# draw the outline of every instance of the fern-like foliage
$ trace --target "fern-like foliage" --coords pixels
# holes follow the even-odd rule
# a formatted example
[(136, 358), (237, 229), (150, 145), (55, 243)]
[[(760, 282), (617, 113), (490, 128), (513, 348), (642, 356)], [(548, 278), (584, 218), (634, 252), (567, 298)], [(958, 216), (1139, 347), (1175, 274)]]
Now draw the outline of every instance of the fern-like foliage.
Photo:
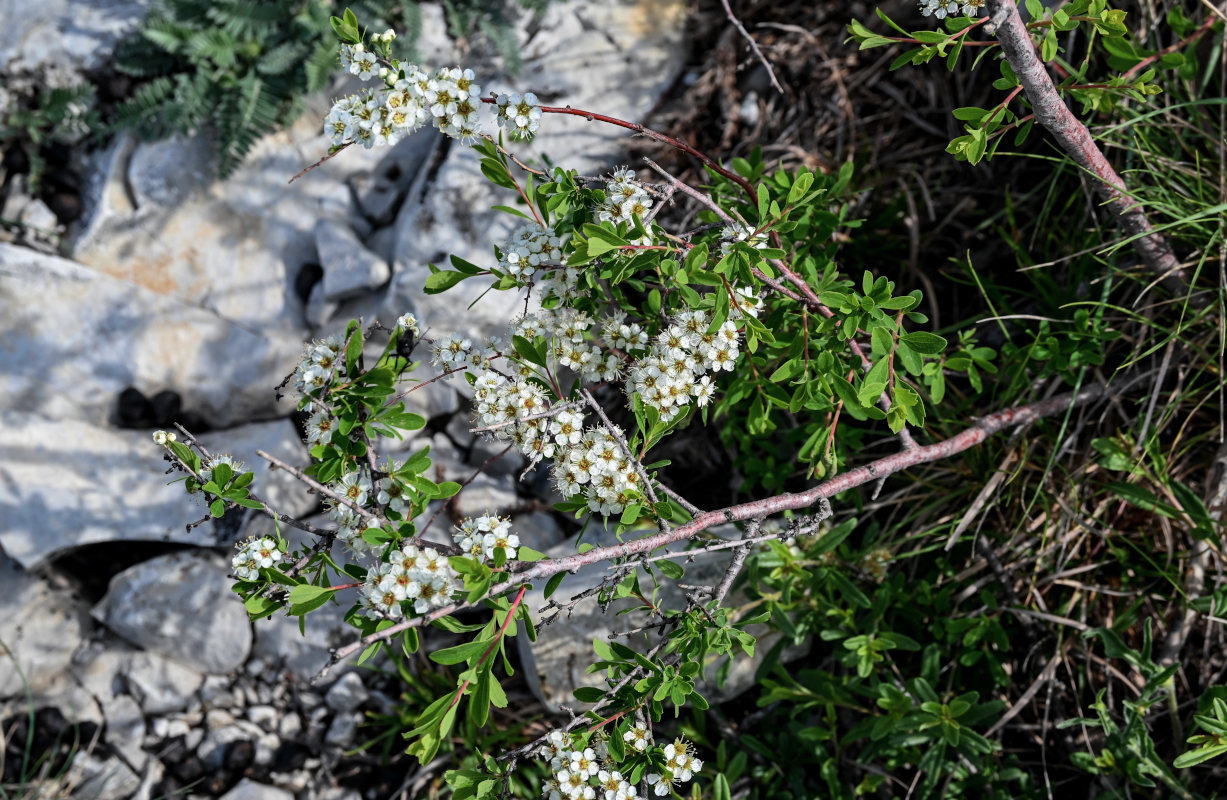
[[(294, 121), (306, 94), (323, 89), (337, 71), (337, 44), (328, 20), (348, 6), (376, 31), (390, 26), (402, 34), (401, 47), (409, 51), (421, 28), (421, 12), (414, 0), (157, 0), (146, 21), (116, 49), (116, 69), (142, 81), (131, 97), (115, 110), (110, 129), (133, 128), (149, 139), (210, 127), (216, 134), (220, 173), (224, 177), (235, 171), (260, 137)], [(539, 14), (550, 0), (444, 0), (451, 34), (467, 37), (478, 31), (493, 42), (512, 71), (518, 68), (519, 56), (509, 11), (512, 3)]]

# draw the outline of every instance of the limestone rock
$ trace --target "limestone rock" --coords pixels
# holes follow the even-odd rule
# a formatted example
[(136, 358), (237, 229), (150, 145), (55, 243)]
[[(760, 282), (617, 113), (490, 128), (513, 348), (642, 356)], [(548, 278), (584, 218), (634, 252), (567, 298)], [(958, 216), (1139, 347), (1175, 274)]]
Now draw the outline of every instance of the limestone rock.
[(202, 415), (212, 424), (221, 427), (282, 414), (292, 409), (289, 399), (278, 405), (272, 390), (282, 377), (292, 372), (303, 349), (299, 338), (258, 335), (207, 312), (67, 260), (0, 243), (0, 307), (7, 309), (0, 322), (0, 394), (6, 407), (59, 419), (81, 419), (98, 425), (111, 419), (119, 391), (131, 385), (150, 394), (166, 389), (179, 393), (184, 407)]
[[(500, 92), (528, 86), (541, 98), (557, 98), (556, 105), (566, 104), (630, 120), (646, 115), (684, 64), (683, 27), (685, 4), (678, 0), (616, 0), (612, 2), (574, 2), (550, 5), (523, 51), (526, 69), (520, 76), (490, 80), (488, 88)], [(439, 333), (460, 332), (478, 337), (502, 333), (508, 321), (524, 307), (520, 292), (490, 292), (478, 301), (490, 282), (479, 278), (464, 281), (441, 295), (424, 295), (424, 283), (430, 273), (427, 263), (445, 265), (450, 253), (483, 267), (493, 261), (492, 245), (501, 244), (522, 221), (490, 209), (499, 193), (480, 173), (479, 158), (469, 149), (452, 146), (430, 184), (413, 187), (397, 218), (396, 274), (388, 294), (388, 311), (412, 301), (421, 321)], [(532, 145), (511, 148), (524, 159), (546, 152), (555, 163), (590, 174), (608, 169), (624, 158), (625, 130), (569, 116), (549, 115)]]
[(98, 68), (109, 59), (116, 43), (145, 16), (152, 0), (44, 0), (34, 7), (26, 0), (0, 0), (0, 18), (6, 21), (0, 29), (0, 63), (6, 72), (42, 72), (49, 69), (74, 72)]
[(222, 796), (221, 800), (293, 800), (294, 796), (291, 792), (272, 786), (255, 782), (245, 777), (231, 790)]
[(347, 226), (334, 220), (322, 219), (315, 224), (314, 236), (320, 262), (324, 270), (322, 284), (325, 301), (339, 302), (373, 291), (386, 283), (391, 274), (389, 264), (365, 248), (353, 231)]
[(103, 760), (83, 750), (77, 753), (70, 768), (67, 782), (75, 787), (75, 795), (96, 800), (125, 800), (132, 797), (141, 785), (141, 777), (118, 757), (113, 757)]
[[(12, 557), (29, 569), (59, 550), (92, 542), (122, 540), (179, 541), (210, 545), (218, 543), (217, 535), (233, 528), (202, 526), (187, 532), (186, 526), (208, 513), (199, 499), (188, 496), (180, 484), (168, 484), (167, 465), (147, 431), (116, 431), (73, 419), (53, 420), (17, 411), (0, 411), (0, 450), (15, 456), (0, 462), (0, 479), (9, 489), (0, 504), (4, 525), (0, 530), (0, 545)], [(257, 473), (253, 485), (259, 495), (287, 514), (305, 514), (315, 503), (288, 473), (272, 470), (254, 451), (261, 448), (293, 464), (306, 461), (304, 447), (288, 420), (250, 425), (200, 437), (211, 453), (231, 452)], [(227, 513), (242, 519), (238, 509)], [(228, 533), (220, 543), (230, 545)]]
[(123, 676), (128, 689), (138, 700), (143, 711), (150, 715), (162, 715), (184, 709), (190, 696), (199, 689), (204, 679), (202, 674), (178, 662), (150, 652), (135, 652), (126, 659)]
[(23, 570), (21, 566), (0, 552), (0, 610), (0, 640), (8, 652), (0, 655), (0, 697), (23, 695), (27, 688), (37, 695), (49, 688), (67, 667), (88, 630), (88, 618), (66, 590)]
[(342, 713), (351, 712), (357, 709), (367, 698), (368, 694), (361, 679), (356, 673), (351, 672), (343, 675), (330, 687), (325, 697), (326, 705), (335, 712)]
[(288, 180), (328, 151), (319, 124), (327, 110), (327, 100), (320, 95), (292, 127), (261, 139), (240, 169), (225, 180), (216, 180), (213, 145), (204, 134), (146, 144), (121, 139), (98, 164), (98, 174), (87, 194), (87, 213), (74, 236), (74, 257), (99, 271), (132, 282), (185, 304), (205, 308), (250, 330), (303, 335), (303, 307), (292, 287), (300, 266), (316, 258), (311, 231), (319, 218), (345, 219), (354, 211), (345, 178), (355, 171), (373, 168), (382, 154), (354, 148), (290, 184)]
[(94, 609), (94, 615), (121, 636), (144, 649), (176, 659), (206, 673), (219, 674), (237, 669), (246, 659), (251, 648), (252, 634), (245, 610), (232, 593), (228, 562), (216, 555), (201, 551), (185, 551), (149, 560), (128, 569), (113, 578), (107, 595)]

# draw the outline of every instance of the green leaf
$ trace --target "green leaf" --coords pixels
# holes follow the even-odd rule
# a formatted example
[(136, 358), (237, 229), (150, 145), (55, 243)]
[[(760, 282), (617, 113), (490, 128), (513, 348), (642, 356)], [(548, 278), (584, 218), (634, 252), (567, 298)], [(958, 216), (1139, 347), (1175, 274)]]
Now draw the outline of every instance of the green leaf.
[(333, 592), (331, 587), (316, 586), (311, 584), (298, 584), (291, 589), (288, 597), (290, 605), (289, 613), (296, 616), (308, 613), (326, 604), (332, 596)]
[(668, 560), (662, 560), (656, 564), (657, 568), (666, 576), (674, 580), (679, 580), (684, 576), (685, 572), (682, 566)]
[(1047, 31), (1043, 39), (1041, 49), (1041, 55), (1042, 59), (1045, 63), (1050, 62), (1057, 56), (1058, 50), (1058, 43), (1056, 35), (1056, 29), (1050, 27)]
[(868, 406), (874, 404), (886, 388), (889, 374), (889, 359), (883, 358), (878, 360), (864, 377), (857, 393), (858, 402), (863, 406)]
[(606, 697), (606, 692), (598, 687), (579, 687), (574, 690), (574, 696), (582, 702), (592, 704), (601, 702)]
[(479, 639), (459, 645), (436, 651), (430, 654), (429, 658), (437, 663), (445, 665), (452, 665), (468, 661), (473, 658), (480, 657), (490, 645), (491, 639)]
[(1205, 746), (1185, 753), (1174, 759), (1173, 766), (1178, 769), (1182, 769), (1194, 766), (1227, 753), (1227, 744), (1211, 746)]
[(947, 346), (947, 341), (943, 337), (927, 332), (915, 332), (904, 334), (899, 337), (904, 342), (914, 351), (924, 355), (937, 355), (944, 351)]
[(527, 562), (533, 562), (543, 560), (546, 558), (545, 554), (532, 548), (522, 545), (517, 548), (516, 560)]
[(1159, 500), (1153, 492), (1138, 486), (1121, 482), (1114, 482), (1105, 487), (1130, 503), (1141, 508), (1158, 513), (1169, 518), (1179, 518), (1179, 511), (1172, 506)]
[(424, 293), (430, 295), (442, 293), (456, 285), (470, 276), (460, 272), (452, 271), (439, 271), (428, 276), (424, 285)]

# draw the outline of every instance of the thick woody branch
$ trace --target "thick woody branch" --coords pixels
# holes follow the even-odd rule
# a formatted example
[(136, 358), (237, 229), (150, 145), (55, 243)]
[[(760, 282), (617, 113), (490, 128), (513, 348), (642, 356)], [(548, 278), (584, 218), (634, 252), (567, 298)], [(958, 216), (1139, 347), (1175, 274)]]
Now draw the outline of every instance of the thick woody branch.
[[(544, 579), (562, 572), (574, 572), (587, 565), (644, 555), (664, 546), (695, 537), (708, 529), (724, 523), (761, 519), (776, 514), (823, 504), (834, 496), (918, 465), (950, 457), (976, 446), (1000, 431), (1053, 415), (1100, 397), (1104, 388), (1097, 384), (1076, 392), (995, 413), (980, 419), (976, 424), (953, 437), (930, 445), (907, 449), (843, 473), (804, 492), (788, 493), (699, 515), (686, 524), (632, 541), (555, 559), (510, 564), (507, 578), (490, 589), (486, 596), (496, 596), (520, 584)], [(332, 660), (338, 661), (377, 641), (389, 639), (410, 628), (418, 627), (446, 614), (475, 604), (461, 602), (421, 617), (405, 620), (335, 651)]]
[(1016, 74), (1035, 112), (1035, 118), (1057, 141), (1063, 151), (1077, 164), (1096, 178), (1095, 187), (1108, 209), (1117, 216), (1123, 229), (1133, 240), (1133, 245), (1139, 256), (1173, 294), (1184, 295), (1188, 290), (1188, 277), (1163, 235), (1155, 232), (1146, 214), (1129, 194), (1125, 183), (1094, 141), (1088, 129), (1071, 111), (1058, 92), (1036, 51), (1035, 45), (1018, 12), (1016, 0), (988, 0), (988, 8), (996, 35), (1006, 59)]

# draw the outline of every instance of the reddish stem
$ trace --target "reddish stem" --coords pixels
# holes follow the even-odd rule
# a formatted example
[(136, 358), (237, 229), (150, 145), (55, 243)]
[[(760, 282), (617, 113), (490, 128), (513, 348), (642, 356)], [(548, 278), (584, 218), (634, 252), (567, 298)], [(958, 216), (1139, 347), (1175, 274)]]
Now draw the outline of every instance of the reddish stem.
[[(606, 115), (574, 108), (570, 106), (560, 107), (541, 106), (540, 110), (544, 113), (564, 114), (582, 117), (591, 121), (599, 121), (631, 130), (676, 148), (698, 159), (718, 173), (739, 185), (752, 200), (757, 196), (753, 188), (743, 177), (724, 168), (714, 160), (689, 144), (639, 124)], [(493, 104), (494, 98), (482, 98), (483, 102)]]

